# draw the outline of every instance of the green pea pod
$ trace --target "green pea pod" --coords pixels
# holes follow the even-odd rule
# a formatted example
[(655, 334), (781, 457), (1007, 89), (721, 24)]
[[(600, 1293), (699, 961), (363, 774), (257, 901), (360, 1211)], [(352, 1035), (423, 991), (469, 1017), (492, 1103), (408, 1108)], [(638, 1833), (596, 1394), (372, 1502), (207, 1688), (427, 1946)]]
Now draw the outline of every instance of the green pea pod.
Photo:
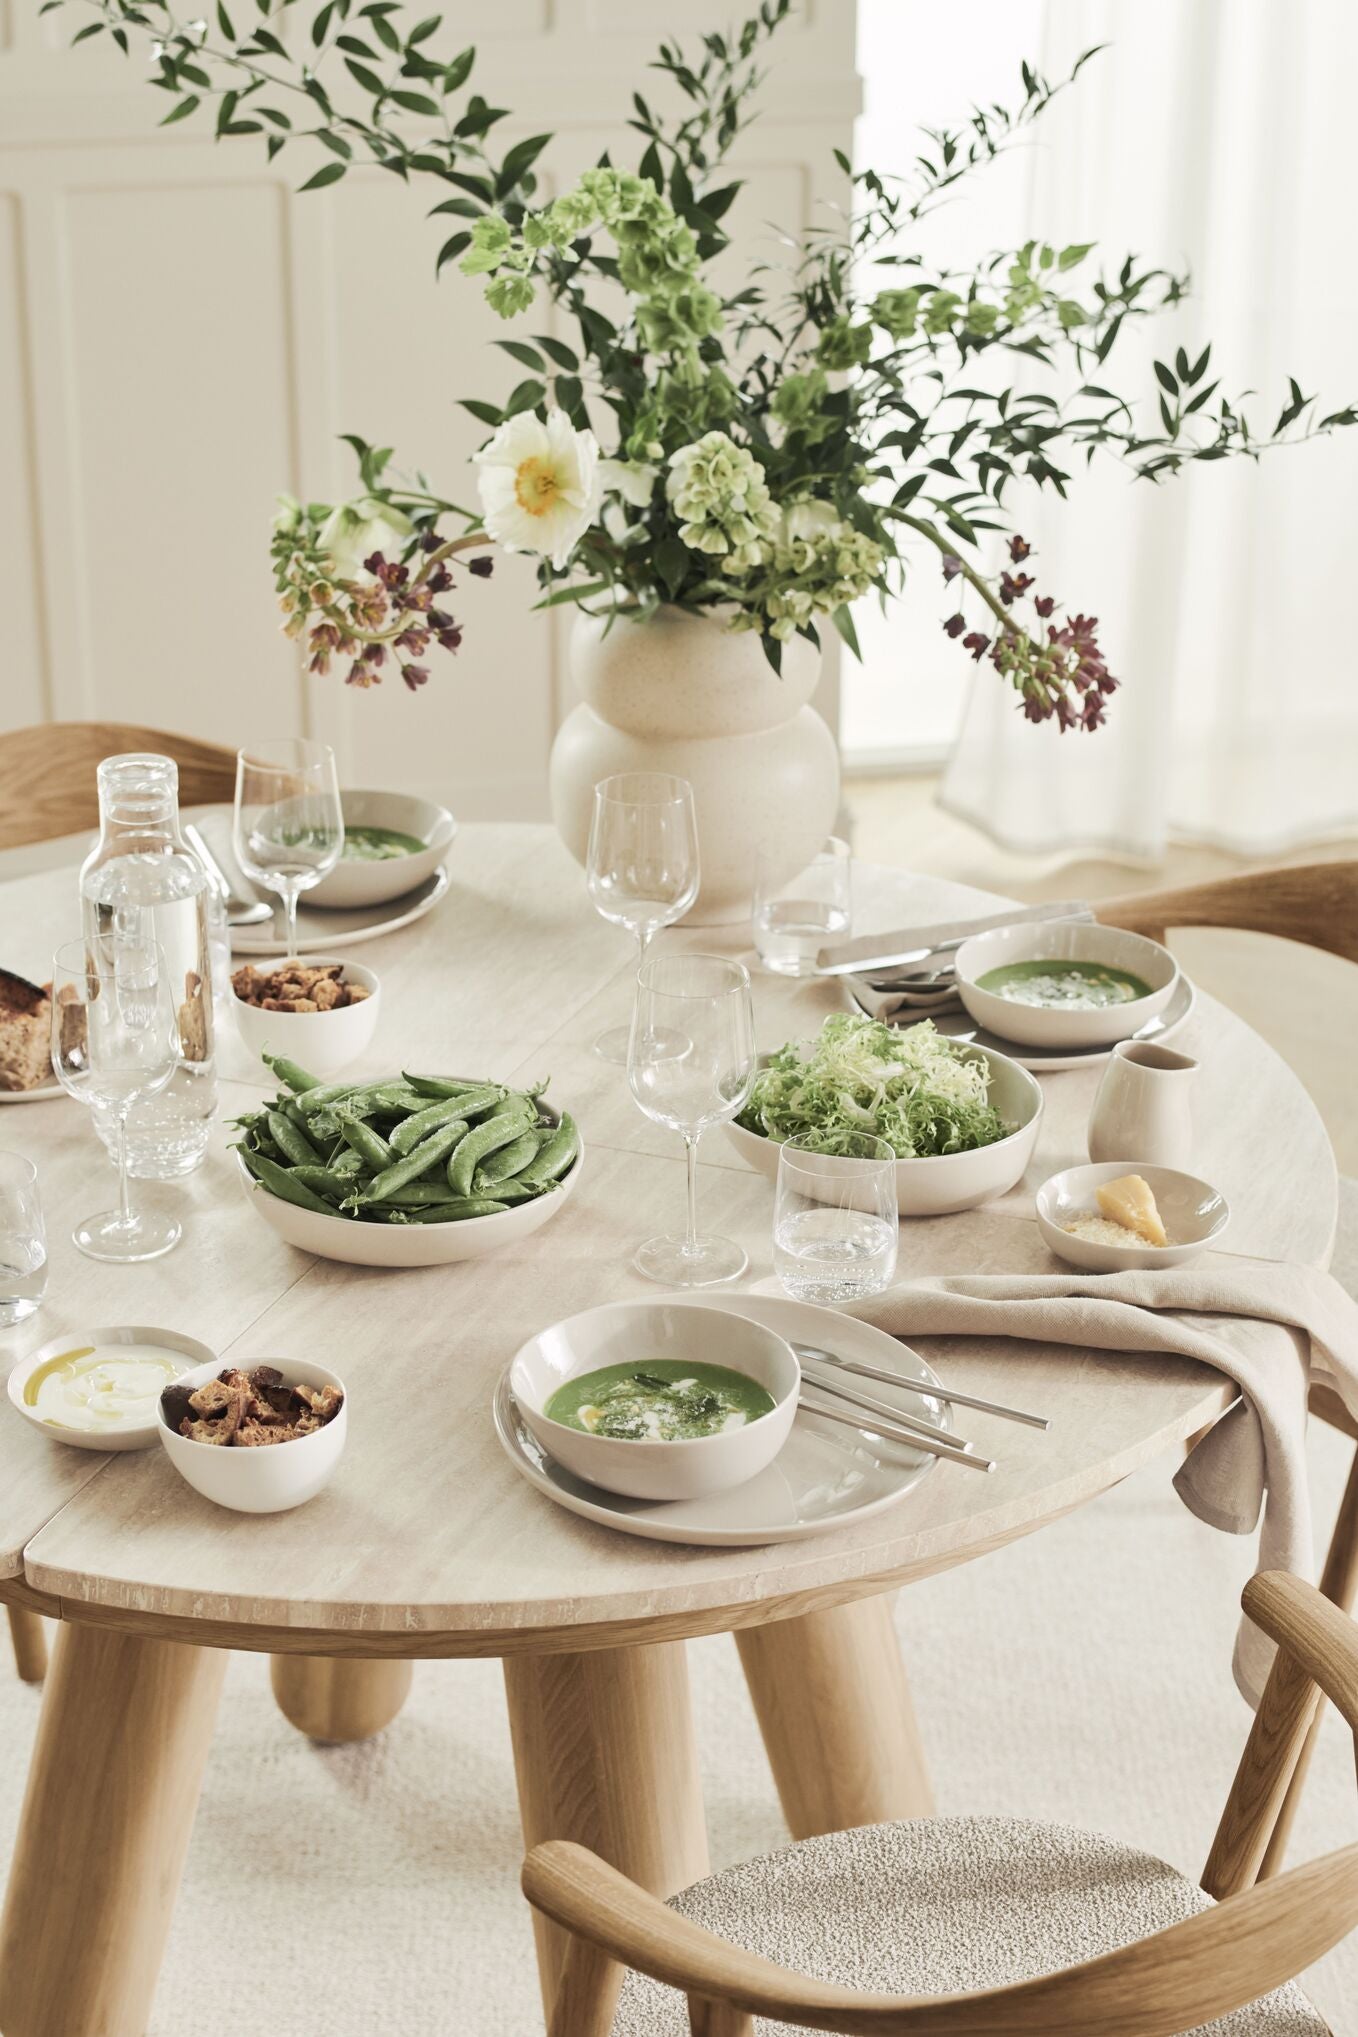
[(267, 1052), (260, 1056), (276, 1077), (294, 1093), (309, 1092), (321, 1087), (319, 1079), (285, 1056), (270, 1056)]
[(296, 1179), (292, 1171), (257, 1153), (246, 1153), (246, 1164), (264, 1188), (279, 1199), (329, 1217), (335, 1216), (336, 1210), (323, 1197)]
[(335, 1113), (326, 1108), (312, 1114), (310, 1118), (303, 1116), (303, 1127), (314, 1140), (330, 1141), (339, 1138), (341, 1121)]
[(396, 1190), (384, 1199), (384, 1205), (408, 1209), (449, 1200), (449, 1192), (446, 1182), (439, 1172), (434, 1177), (415, 1180)]
[(353, 1179), (367, 1171), (367, 1164), (359, 1153), (341, 1139), (338, 1143), (337, 1150), (331, 1152), (325, 1163), (328, 1171), (341, 1177), (352, 1183)]
[(477, 1192), (484, 1188), (489, 1194), (495, 1192), (489, 1185), (508, 1179), (519, 1174), (536, 1156), (540, 1148), (536, 1128), (531, 1127), (519, 1137), (500, 1149), (478, 1167), (475, 1178)]
[(366, 1163), (379, 1170), (390, 1167), (393, 1157), (391, 1149), (384, 1139), (359, 1118), (344, 1120), (341, 1125), (341, 1136)]
[(354, 1189), (352, 1179), (327, 1167), (320, 1165), (299, 1164), (290, 1169), (290, 1176), (296, 1182), (333, 1202), (338, 1203)]
[(363, 1199), (366, 1203), (383, 1203), (393, 1192), (418, 1179), (442, 1160), (466, 1134), (466, 1124), (460, 1119), (438, 1129), (411, 1152), (377, 1174), (364, 1192)]
[(467, 1197), (478, 1165), (491, 1154), (511, 1144), (527, 1129), (528, 1121), (520, 1109), (495, 1115), (468, 1133), (459, 1145), (447, 1168), (448, 1182), (455, 1196)]
[(440, 1202), (406, 1210), (404, 1214), (411, 1223), (439, 1223), (472, 1219), (502, 1212), (508, 1205), (497, 1199), (476, 1196), (446, 1199)]
[(376, 1100), (382, 1109), (403, 1116), (411, 1112), (419, 1112), (428, 1100), (402, 1082), (386, 1083), (377, 1093)]
[(321, 1155), (301, 1130), (283, 1113), (277, 1110), (268, 1112), (267, 1121), (270, 1137), (286, 1158), (295, 1165), (320, 1165)]
[(422, 1076), (403, 1071), (403, 1080), (413, 1089), (424, 1096), (437, 1099), (448, 1099), (471, 1090), (494, 1086), (487, 1083), (484, 1078), (459, 1078), (435, 1076)]
[(393, 1152), (401, 1156), (412, 1151), (425, 1137), (445, 1124), (464, 1116), (457, 1099), (445, 1099), (437, 1102), (429, 1103), (396, 1126), (389, 1139)]
[[(535, 1199), (544, 1191), (523, 1184), (522, 1178), (513, 1178), (494, 1182), (486, 1191), (508, 1207)], [(478, 1175), (474, 1180), (473, 1188), (476, 1195), (482, 1193), (479, 1185), (480, 1175), (478, 1169)]]
[(563, 1112), (557, 1129), (532, 1162), (517, 1177), (523, 1184), (538, 1189), (545, 1189), (560, 1178), (573, 1163), (579, 1152), (579, 1135), (577, 1126), (568, 1113)]
[(353, 1086), (345, 1082), (332, 1082), (309, 1089), (298, 1099), (301, 1109), (309, 1117), (315, 1112), (334, 1104), (341, 1098), (348, 1096)]

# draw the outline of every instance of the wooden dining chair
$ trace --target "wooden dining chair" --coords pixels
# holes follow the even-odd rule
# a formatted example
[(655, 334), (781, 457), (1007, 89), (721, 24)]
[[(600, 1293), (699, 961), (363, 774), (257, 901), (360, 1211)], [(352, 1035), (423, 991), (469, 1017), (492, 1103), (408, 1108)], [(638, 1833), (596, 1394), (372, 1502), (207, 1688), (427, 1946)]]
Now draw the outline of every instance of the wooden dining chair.
[(179, 767), (181, 804), (194, 805), (233, 799), (235, 778), (235, 753), (224, 747), (156, 729), (110, 722), (60, 722), (36, 725), (0, 734), (0, 851), (36, 843), (97, 825), (96, 767), (106, 756), (149, 750), (173, 758)]
[(10, 1634), (17, 1673), (22, 1681), (36, 1684), (44, 1681), (47, 1665), (47, 1650), (42, 1618), (30, 1609), (10, 1605), (7, 1609)]
[[(1260, 870), (1183, 888), (1126, 895), (1099, 903), (1095, 909), (1099, 922), (1141, 933), (1164, 943), (1171, 928), (1207, 926), (1270, 934), (1358, 961), (1358, 860), (1349, 860)], [(1356, 1450), (1322, 1572), (1321, 1591), (1348, 1611), (1358, 1596), (1358, 1454)], [(1337, 1231), (1330, 1270), (1358, 1300), (1358, 1180), (1340, 1177)], [(1280, 1870), (1320, 1725), (1319, 1706), (1308, 1741), (1294, 1772), (1288, 1798), (1277, 1821), (1263, 1869), (1265, 1877)], [(1334, 1392), (1318, 1387), (1310, 1396), (1311, 1412), (1358, 1442), (1358, 1425)]]
[(854, 2037), (1131, 2037), (1172, 2037), (1208, 2022), (1225, 2037), (1325, 2037), (1328, 2028), (1293, 1979), (1358, 1926), (1358, 1844), (1267, 1881), (1256, 1881), (1269, 1836), (1322, 1689), (1358, 1736), (1358, 1627), (1313, 1586), (1281, 1572), (1253, 1578), (1242, 1597), (1246, 1610), (1280, 1647), (1199, 1885), (1138, 1849), (1070, 1829), (999, 1818), (923, 1819), (833, 1833), (713, 1876), (664, 1904), (582, 1847), (558, 1840), (535, 1847), (524, 1864), (523, 1889), (536, 1909), (570, 1934), (548, 2032), (557, 2037), (754, 2037), (756, 2018)]

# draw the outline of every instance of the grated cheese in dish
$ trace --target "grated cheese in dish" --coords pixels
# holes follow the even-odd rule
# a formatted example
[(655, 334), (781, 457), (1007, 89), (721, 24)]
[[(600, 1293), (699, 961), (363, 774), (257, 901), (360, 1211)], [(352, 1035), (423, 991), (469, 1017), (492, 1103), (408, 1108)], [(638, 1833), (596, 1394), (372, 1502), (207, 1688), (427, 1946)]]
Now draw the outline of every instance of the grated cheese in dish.
[(1144, 1248), (1148, 1241), (1137, 1233), (1120, 1223), (1092, 1212), (1082, 1213), (1073, 1220), (1062, 1225), (1065, 1232), (1088, 1242), (1122, 1248), (1131, 1247)]

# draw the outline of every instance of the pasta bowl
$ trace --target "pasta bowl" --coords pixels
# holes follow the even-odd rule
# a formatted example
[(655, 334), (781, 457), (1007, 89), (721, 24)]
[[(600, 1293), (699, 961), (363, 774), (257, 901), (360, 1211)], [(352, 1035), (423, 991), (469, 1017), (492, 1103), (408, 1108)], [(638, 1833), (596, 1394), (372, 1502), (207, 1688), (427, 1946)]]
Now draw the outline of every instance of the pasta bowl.
[[(985, 1061), (990, 1068), (989, 1099), (1011, 1130), (1004, 1139), (960, 1153), (897, 1160), (896, 1173), (898, 1212), (901, 1218), (943, 1214), (974, 1207), (1006, 1193), (1021, 1180), (1034, 1151), (1043, 1112), (1044, 1096), (1036, 1077), (1005, 1054), (975, 1044), (967, 1049), (967, 1057)], [(723, 1126), (730, 1144), (749, 1165), (775, 1180), (781, 1141), (731, 1122)], [(766, 1066), (770, 1057), (762, 1056), (759, 1065)]]
[[(1136, 1033), (1166, 1008), (1179, 980), (1178, 964), (1164, 945), (1135, 933), (1090, 922), (1024, 922), (973, 936), (961, 945), (955, 959), (956, 987), (969, 1016), (991, 1033), (1025, 1046), (1064, 1049), (1108, 1047)], [(1119, 1002), (1090, 1007), (1022, 1003), (983, 986), (980, 979), (998, 969), (1041, 962), (1099, 966), (1130, 975), (1146, 986), (1145, 993)]]
[(432, 801), (399, 792), (345, 789), (341, 796), (346, 832), (377, 828), (413, 838), (421, 847), (383, 860), (369, 860), (346, 853), (322, 881), (303, 895), (307, 908), (340, 909), (366, 908), (390, 902), (426, 882), (445, 859), (458, 827), (451, 812)]

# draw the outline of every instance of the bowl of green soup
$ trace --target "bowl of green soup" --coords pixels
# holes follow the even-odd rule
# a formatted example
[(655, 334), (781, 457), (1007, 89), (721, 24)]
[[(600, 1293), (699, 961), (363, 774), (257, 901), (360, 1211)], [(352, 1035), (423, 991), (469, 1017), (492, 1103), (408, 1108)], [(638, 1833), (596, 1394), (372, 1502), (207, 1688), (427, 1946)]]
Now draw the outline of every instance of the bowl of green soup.
[(1020, 1044), (1054, 1048), (1109, 1047), (1137, 1033), (1169, 1003), (1180, 972), (1167, 948), (1141, 935), (1089, 922), (1025, 922), (974, 936), (958, 949), (955, 966), (958, 991), (969, 1014), (989, 1031)]
[(426, 882), (445, 859), (456, 832), (456, 820), (448, 810), (431, 801), (404, 793), (345, 789), (341, 795), (346, 837), (343, 852), (335, 868), (304, 897), (308, 907), (343, 909), (366, 908), (390, 902)]
[(509, 1386), (524, 1421), (543, 1448), (571, 1473), (610, 1492), (660, 1502), (699, 1498), (740, 1485), (769, 1466), (787, 1439), (798, 1407), (801, 1368), (789, 1344), (769, 1328), (731, 1311), (661, 1301), (605, 1304), (550, 1326), (522, 1345), (509, 1367)]

